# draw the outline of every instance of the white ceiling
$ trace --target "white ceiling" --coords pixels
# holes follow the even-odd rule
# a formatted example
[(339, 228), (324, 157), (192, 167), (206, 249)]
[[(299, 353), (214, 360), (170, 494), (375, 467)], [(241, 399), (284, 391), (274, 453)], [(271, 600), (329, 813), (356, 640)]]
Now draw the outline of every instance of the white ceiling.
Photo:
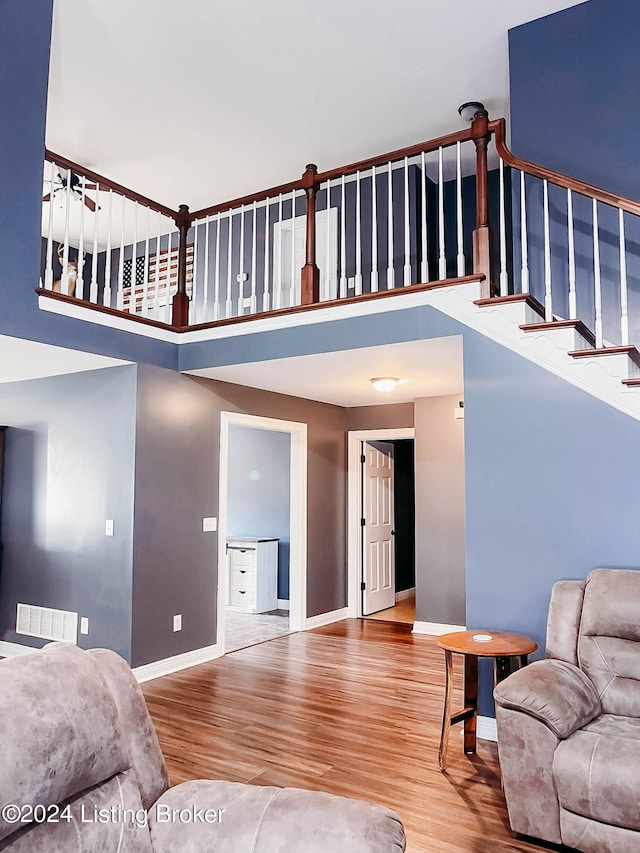
[[(458, 336), (367, 348), (211, 368), (190, 372), (196, 375), (347, 407), (410, 402), (420, 397), (462, 394), (463, 386), (462, 353), (462, 338)], [(380, 393), (373, 388), (370, 378), (390, 375), (402, 380), (392, 393)]]
[(449, 0), (440, 4), (423, 0), (397, 0), (392, 4), (375, 0), (241, 0), (237, 3), (212, 0), (55, 0), (46, 145), (51, 149), (174, 208), (183, 201), (195, 209), (295, 179), (311, 160), (323, 170), (440, 135), (462, 126), (456, 110), (462, 101), (480, 99), (494, 117), (508, 114), (508, 28), (574, 5), (583, 0)]
[(21, 339), (0, 335), (0, 383), (20, 381), (85, 371), (121, 365), (130, 363), (122, 360)]

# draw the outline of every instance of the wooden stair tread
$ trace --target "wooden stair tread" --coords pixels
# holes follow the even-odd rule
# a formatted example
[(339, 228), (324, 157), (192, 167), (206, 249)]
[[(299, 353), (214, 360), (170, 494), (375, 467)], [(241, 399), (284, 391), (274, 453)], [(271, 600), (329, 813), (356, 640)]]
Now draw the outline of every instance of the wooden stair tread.
[(621, 354), (627, 354), (636, 366), (640, 367), (640, 352), (632, 345), (619, 346), (605, 347), (593, 349), (579, 350), (569, 352), (569, 355), (575, 358), (583, 358), (595, 356), (605, 356)]
[(548, 322), (545, 321), (538, 323), (520, 325), (520, 329), (527, 332), (533, 332), (564, 328), (569, 328), (573, 327), (577, 331), (595, 348), (595, 336), (591, 331), (580, 319), (575, 320), (556, 320)]
[(544, 317), (544, 307), (535, 297), (530, 294), (510, 294), (506, 296), (498, 296), (483, 298), (474, 301), (474, 304), (480, 307), (484, 307), (522, 302), (526, 302), (532, 309), (542, 317)]
[(640, 377), (636, 377), (634, 378), (621, 380), (623, 384), (629, 387), (640, 387)]

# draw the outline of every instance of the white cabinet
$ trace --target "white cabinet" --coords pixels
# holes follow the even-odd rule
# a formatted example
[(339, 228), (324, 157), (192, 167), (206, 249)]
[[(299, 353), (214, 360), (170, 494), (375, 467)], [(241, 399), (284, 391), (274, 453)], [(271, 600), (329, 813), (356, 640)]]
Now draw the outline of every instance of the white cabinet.
[(261, 613), (277, 609), (278, 547), (278, 539), (245, 537), (227, 538), (227, 562), (228, 568), (227, 605), (230, 609), (252, 613)]

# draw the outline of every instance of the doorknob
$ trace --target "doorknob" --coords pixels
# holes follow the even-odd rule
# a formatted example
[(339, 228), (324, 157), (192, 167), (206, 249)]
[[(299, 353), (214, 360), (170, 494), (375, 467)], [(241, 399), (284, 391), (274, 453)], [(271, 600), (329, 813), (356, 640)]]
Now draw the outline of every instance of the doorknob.
[(395, 531), (393, 528), (391, 531), (391, 535), (394, 536), (395, 536)]

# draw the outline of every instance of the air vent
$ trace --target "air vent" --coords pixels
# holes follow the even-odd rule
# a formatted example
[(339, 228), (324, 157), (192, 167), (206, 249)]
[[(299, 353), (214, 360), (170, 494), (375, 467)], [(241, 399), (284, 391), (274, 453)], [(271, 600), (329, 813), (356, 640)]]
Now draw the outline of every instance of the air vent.
[(43, 639), (77, 643), (77, 632), (78, 614), (74, 612), (64, 611), (18, 603), (17, 608), (16, 633)]

